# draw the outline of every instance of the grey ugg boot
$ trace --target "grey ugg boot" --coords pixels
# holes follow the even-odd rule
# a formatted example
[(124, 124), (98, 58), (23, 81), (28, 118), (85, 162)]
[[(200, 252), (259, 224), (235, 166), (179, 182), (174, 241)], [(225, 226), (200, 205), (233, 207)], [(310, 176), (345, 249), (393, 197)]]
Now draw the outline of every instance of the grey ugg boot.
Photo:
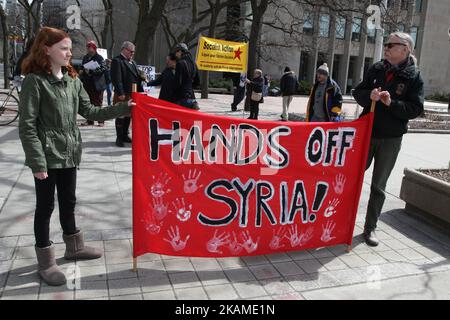
[(83, 233), (81, 231), (77, 233), (72, 235), (67, 235), (63, 234), (63, 239), (66, 245), (66, 249), (64, 257), (68, 260), (88, 260), (100, 258), (102, 256), (102, 252), (98, 249), (84, 245)]
[(58, 266), (57, 266), (55, 258), (55, 249), (52, 243), (50, 247), (42, 248), (35, 247), (36, 254), (38, 262), (38, 273), (40, 277), (44, 280), (44, 282), (51, 286), (60, 286), (66, 284), (66, 278), (64, 274)]

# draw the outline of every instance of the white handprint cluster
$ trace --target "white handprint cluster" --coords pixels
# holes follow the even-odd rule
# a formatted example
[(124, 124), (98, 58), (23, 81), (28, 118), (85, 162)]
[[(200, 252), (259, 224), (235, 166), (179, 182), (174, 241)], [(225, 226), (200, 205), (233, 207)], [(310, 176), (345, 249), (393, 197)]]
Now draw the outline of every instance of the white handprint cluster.
[(171, 245), (173, 250), (176, 252), (184, 250), (188, 241), (191, 235), (187, 235), (184, 240), (182, 240), (178, 226), (175, 227), (175, 230), (172, 225), (168, 231), (167, 231), (169, 238), (164, 238), (163, 240), (167, 242)]
[(304, 246), (306, 244), (312, 239), (313, 235), (313, 229), (314, 228), (310, 227), (305, 231), (299, 233), (298, 230), (297, 225), (291, 226), (291, 227), (289, 231), (289, 236), (285, 235), (284, 238), (288, 239), (292, 248)]
[(187, 194), (191, 193), (195, 193), (199, 188), (203, 187), (203, 185), (198, 186), (197, 184), (200, 177), (202, 173), (195, 170), (189, 170), (187, 179), (183, 173), (182, 177), (184, 181), (184, 192)]
[(235, 232), (230, 233), (232, 234), (226, 234), (225, 232), (219, 233), (216, 229), (211, 239), (207, 242), (206, 247), (209, 253), (215, 253), (220, 254), (224, 253), (218, 248), (225, 246), (227, 246), (229, 250), (232, 255), (237, 255), (244, 249), (247, 253), (251, 253), (257, 250), (260, 240), (259, 236), (255, 242), (249, 231), (245, 231), (241, 232), (241, 238), (242, 242), (239, 242), (238, 238)]

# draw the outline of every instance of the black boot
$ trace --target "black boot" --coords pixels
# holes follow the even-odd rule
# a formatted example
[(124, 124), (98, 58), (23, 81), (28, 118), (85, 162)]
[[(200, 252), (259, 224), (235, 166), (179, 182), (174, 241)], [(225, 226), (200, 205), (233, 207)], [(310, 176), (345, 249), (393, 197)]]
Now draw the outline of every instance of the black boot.
[(369, 230), (365, 230), (363, 234), (363, 237), (367, 245), (374, 247), (379, 245), (379, 241), (374, 230), (370, 231)]
[(132, 141), (130, 137), (129, 136), (129, 128), (131, 120), (131, 118), (129, 117), (125, 117), (123, 120), (123, 130), (122, 134), (123, 134), (122, 138), (123, 142), (131, 143)]
[(117, 137), (115, 142), (116, 146), (120, 147), (124, 147), (123, 134), (123, 125), (124, 119), (120, 118), (116, 118), (115, 122), (116, 134)]

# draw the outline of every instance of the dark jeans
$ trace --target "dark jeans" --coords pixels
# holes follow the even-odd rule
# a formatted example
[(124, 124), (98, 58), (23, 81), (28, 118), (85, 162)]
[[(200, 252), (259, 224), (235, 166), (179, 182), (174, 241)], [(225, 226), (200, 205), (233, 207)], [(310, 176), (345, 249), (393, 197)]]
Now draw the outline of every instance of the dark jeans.
[(259, 102), (251, 100), (250, 103), (250, 115), (249, 119), (253, 119), (257, 120), (258, 119), (259, 109)]
[(58, 199), (60, 224), (65, 234), (74, 234), (78, 232), (76, 228), (75, 217), (74, 211), (76, 202), (76, 168), (70, 168), (66, 169), (48, 169), (48, 178), (44, 180), (39, 180), (35, 178), (36, 206), (34, 225), (34, 229), (37, 247), (42, 248), (47, 247), (51, 245), (49, 233), (50, 221), (54, 208), (54, 202), (55, 188), (56, 186)]
[[(90, 99), (91, 104), (98, 107), (102, 107), (103, 103), (103, 99), (104, 91), (96, 91), (92, 86), (84, 84), (84, 87)], [(95, 122), (87, 118), (87, 123), (93, 125), (94, 123)], [(99, 125), (101, 123), (105, 123), (103, 121), (99, 121)]]
[(366, 167), (366, 171), (370, 166), (374, 159), (374, 166), (371, 185), (371, 191), (367, 210), (364, 231), (369, 232), (375, 230), (385, 199), (385, 190), (388, 179), (394, 167), (401, 147), (402, 137), (397, 138), (392, 138), (384, 139), (372, 138)]
[(245, 87), (242, 87), (238, 86), (234, 91), (234, 97), (233, 101), (231, 105), (233, 110), (236, 110), (238, 104), (241, 103), (245, 96)]
[(107, 95), (107, 102), (109, 107), (112, 103), (112, 83), (108, 83), (110, 84), (107, 84), (107, 89), (106, 87)]

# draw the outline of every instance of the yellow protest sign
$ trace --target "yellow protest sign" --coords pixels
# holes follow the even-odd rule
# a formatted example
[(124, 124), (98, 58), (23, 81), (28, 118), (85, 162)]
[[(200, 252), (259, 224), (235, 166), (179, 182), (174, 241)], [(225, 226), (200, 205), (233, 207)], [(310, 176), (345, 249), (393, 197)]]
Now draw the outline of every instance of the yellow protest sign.
[(244, 43), (234, 42), (210, 38), (204, 37), (200, 37), (197, 52), (196, 62), (198, 69), (203, 70), (225, 72), (230, 72), (243, 73), (247, 72), (248, 44)]

